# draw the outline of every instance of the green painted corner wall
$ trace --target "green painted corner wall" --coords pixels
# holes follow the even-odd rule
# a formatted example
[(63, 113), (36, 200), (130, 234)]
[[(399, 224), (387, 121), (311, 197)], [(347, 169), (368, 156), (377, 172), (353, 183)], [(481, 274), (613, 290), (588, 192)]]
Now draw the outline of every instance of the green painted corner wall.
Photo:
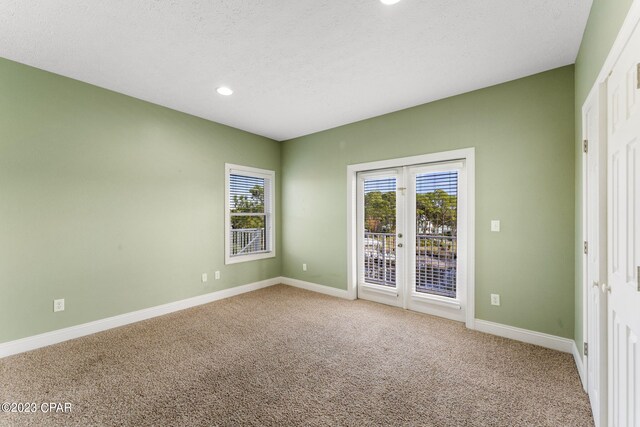
[[(583, 330), (582, 263), (583, 259), (582, 250), (582, 131), (582, 120), (581, 113), (582, 107), (602, 67), (626, 16), (634, 0), (594, 0), (575, 66), (575, 133), (576, 137), (575, 146), (575, 241), (574, 245), (575, 261), (575, 331), (574, 338), (577, 344), (583, 342)], [(582, 345), (577, 346), (582, 354)]]
[[(224, 162), (230, 162), (275, 170), (280, 191), (280, 143), (264, 138), (0, 58), (0, 241), (0, 343), (281, 275), (281, 258), (224, 266), (223, 226)], [(53, 298), (65, 298), (66, 311), (53, 314)], [(203, 271), (211, 275), (206, 287), (200, 280)], [(223, 273), (220, 281), (211, 280), (216, 269)]]
[[(346, 187), (346, 167), (350, 164), (471, 147), (476, 149), (476, 317), (482, 319), (569, 338), (574, 336), (574, 70), (573, 65), (496, 86), (284, 142), (282, 147), (283, 187), (282, 191), (283, 239), (283, 275), (342, 289), (347, 287)], [(490, 219), (501, 219), (502, 233), (490, 233)], [(490, 293), (501, 293), (502, 306), (497, 307), (490, 305)], [(301, 263), (308, 263), (308, 271), (302, 272)]]
[[(632, 0), (623, 0), (627, 6), (596, 0), (575, 69), (570, 66), (281, 143), (0, 58), (0, 235), (0, 326), (0, 343), (281, 275), (346, 290), (346, 165), (476, 146), (476, 317), (486, 320), (581, 340), (580, 256), (574, 255), (580, 228), (580, 157), (575, 136), (580, 127), (579, 109)], [(277, 170), (277, 258), (224, 266), (223, 227), (224, 162)], [(200, 283), (200, 273), (221, 270), (222, 280)], [(66, 298), (66, 312), (53, 314), (52, 299)], [(502, 220), (502, 233), (489, 232), (490, 219)], [(502, 307), (489, 305), (489, 293), (501, 293)], [(610, 35), (608, 43), (597, 36), (603, 31)], [(302, 262), (309, 264), (307, 273), (301, 270)]]

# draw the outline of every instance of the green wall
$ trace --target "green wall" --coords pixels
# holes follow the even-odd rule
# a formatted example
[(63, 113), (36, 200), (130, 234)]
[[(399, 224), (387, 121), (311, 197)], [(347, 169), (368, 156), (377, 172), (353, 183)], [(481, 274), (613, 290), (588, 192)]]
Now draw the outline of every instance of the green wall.
[[(574, 67), (568, 66), (533, 76), (285, 142), (282, 153), (283, 177), (283, 275), (342, 289), (347, 288), (346, 235), (346, 166), (350, 164), (470, 147), (476, 147), (476, 317), (482, 319), (565, 337), (574, 337), (574, 313)], [(502, 220), (502, 233), (490, 233), (490, 219)], [(501, 293), (501, 307), (490, 306), (490, 293)], [(302, 272), (302, 263), (308, 263), (308, 271)]]
[[(229, 162), (276, 170), (280, 183), (280, 143), (19, 64), (0, 59), (0, 237), (0, 343), (11, 340), (186, 298), (234, 286), (280, 276), (281, 258), (224, 266), (223, 227), (224, 163)], [(53, 298), (65, 298), (66, 311), (53, 314), (52, 307)], [(202, 272), (210, 273), (209, 283), (201, 283)], [(214, 270), (221, 270), (222, 280), (213, 281)]]
[[(582, 130), (581, 109), (600, 71), (627, 14), (633, 0), (594, 0), (575, 66), (575, 133), (576, 137), (575, 152), (575, 237), (575, 333), (574, 338), (577, 344), (583, 343), (583, 332), (582, 281), (582, 214), (581, 210), (582, 202), (582, 151), (581, 140)], [(583, 346), (577, 345), (581, 352)]]
[[(476, 312), (478, 318), (566, 337), (574, 337), (574, 263), (575, 191), (574, 112), (574, 66), (569, 66), (477, 91), (281, 143), (6, 60), (0, 59), (0, 236), (0, 343), (281, 275), (346, 290), (346, 165), (468, 147), (476, 147)], [(223, 183), (225, 161), (276, 170), (278, 185), (278, 258), (224, 266)], [(66, 299), (66, 311), (53, 314), (52, 299)], [(502, 220), (502, 233), (489, 232), (490, 219)], [(501, 307), (489, 305), (489, 293), (501, 293)], [(204, 271), (211, 275), (207, 285), (199, 280)], [(212, 277), (215, 270), (222, 271), (222, 279), (216, 282)], [(302, 272), (301, 263), (308, 263), (308, 271)]]

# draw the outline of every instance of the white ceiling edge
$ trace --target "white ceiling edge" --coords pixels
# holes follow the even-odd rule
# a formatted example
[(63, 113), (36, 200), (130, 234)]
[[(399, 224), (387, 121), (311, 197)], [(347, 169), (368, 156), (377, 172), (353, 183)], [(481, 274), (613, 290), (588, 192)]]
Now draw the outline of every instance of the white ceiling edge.
[[(384, 6), (376, 0), (334, 2), (327, 0), (268, 0), (256, 2), (232, 0), (177, 2), (163, 2), (155, 0), (101, 2), (97, 0), (35, 1), (0, 0), (0, 53), (2, 57), (212, 121), (280, 141), (307, 135), (540, 73), (574, 63), (588, 18), (591, 0), (499, 0), (465, 3), (442, 0), (404, 0), (393, 6)], [(230, 97), (219, 96), (214, 90), (224, 84), (236, 92)]]

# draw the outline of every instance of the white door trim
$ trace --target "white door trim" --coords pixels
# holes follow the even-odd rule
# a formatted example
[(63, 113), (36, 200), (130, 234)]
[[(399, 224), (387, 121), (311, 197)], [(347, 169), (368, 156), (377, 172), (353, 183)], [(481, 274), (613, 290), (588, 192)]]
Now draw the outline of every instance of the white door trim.
[[(590, 400), (597, 399), (598, 408), (592, 408), (596, 427), (607, 424), (607, 341), (606, 337), (607, 325), (606, 305), (608, 296), (600, 291), (600, 285), (607, 280), (607, 127), (607, 101), (606, 84), (598, 85), (596, 92), (592, 91), (582, 107), (582, 141), (588, 140), (588, 153), (582, 154), (582, 242), (588, 242), (588, 253), (582, 255), (583, 335), (583, 341), (589, 345), (589, 355), (582, 355), (581, 360), (585, 375), (581, 377), (585, 391), (589, 394)], [(598, 274), (595, 278), (590, 270), (589, 257), (597, 255), (596, 261)], [(598, 162), (597, 176), (590, 176), (590, 163), (594, 154)], [(589, 212), (589, 200), (594, 197), (594, 189), (598, 197), (594, 200), (598, 207), (597, 212)], [(594, 292), (598, 294), (598, 307), (592, 307)], [(595, 369), (596, 380), (593, 385), (590, 382), (591, 372)], [(594, 230), (589, 229), (590, 219), (595, 217), (598, 221), (590, 223)], [(592, 120), (595, 120), (595, 134), (590, 134), (593, 129)], [(594, 325), (594, 331), (590, 331), (590, 325)], [(595, 312), (590, 312), (591, 307)]]
[[(587, 342), (588, 334), (588, 297), (589, 289), (587, 285), (588, 276), (587, 272), (588, 264), (584, 252), (581, 257), (582, 261), (582, 321), (583, 325), (582, 330), (582, 343), (576, 343), (576, 346), (582, 346), (584, 342)], [(582, 178), (581, 193), (582, 200), (581, 207), (581, 219), (582, 223), (581, 232), (581, 242), (587, 241), (587, 197), (586, 199), (587, 189), (586, 179), (587, 171), (587, 160), (584, 151), (581, 155)], [(584, 145), (586, 130), (585, 116), (588, 106), (593, 103), (593, 99), (597, 96), (599, 92), (591, 90), (581, 109), (581, 118), (582, 122), (581, 137)], [(587, 372), (587, 362), (583, 349), (580, 350), (582, 367)], [(584, 391), (588, 393), (588, 380), (586, 376), (581, 377)]]
[(465, 160), (465, 164), (468, 182), (467, 187), (468, 235), (466, 248), (467, 256), (467, 280), (466, 287), (467, 295), (465, 323), (468, 328), (474, 329), (475, 323), (475, 223), (475, 147), (401, 158), (347, 165), (347, 248), (348, 292), (350, 297), (355, 299), (357, 295), (357, 218), (356, 210), (357, 202), (357, 173), (361, 172), (379, 169), (388, 169), (407, 166), (458, 160)]

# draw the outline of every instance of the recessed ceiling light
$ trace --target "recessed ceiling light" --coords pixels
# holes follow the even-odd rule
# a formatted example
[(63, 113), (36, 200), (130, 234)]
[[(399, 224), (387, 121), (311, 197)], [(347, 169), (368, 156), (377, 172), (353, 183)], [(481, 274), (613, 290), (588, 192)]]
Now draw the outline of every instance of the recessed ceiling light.
[(227, 87), (223, 86), (219, 87), (216, 90), (219, 94), (225, 96), (229, 96), (233, 94), (233, 90)]
[(397, 3), (401, 0), (380, 0), (383, 4), (388, 5), (392, 5)]

